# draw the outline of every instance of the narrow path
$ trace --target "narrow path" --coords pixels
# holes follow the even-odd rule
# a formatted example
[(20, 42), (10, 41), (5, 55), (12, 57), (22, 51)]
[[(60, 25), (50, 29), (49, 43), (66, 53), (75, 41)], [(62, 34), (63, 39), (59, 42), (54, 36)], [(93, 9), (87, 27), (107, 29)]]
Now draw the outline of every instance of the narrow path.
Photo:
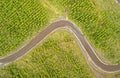
[(25, 46), (21, 48), (17, 51), (15, 53), (11, 54), (8, 56), (1, 58), (0, 59), (0, 63), (1, 65), (5, 65), (15, 61), (17, 60), (27, 53), (29, 53), (31, 49), (32, 50), (34, 48), (44, 39), (51, 33), (57, 29), (60, 28), (66, 27), (72, 30), (72, 31), (79, 41), (81, 43), (79, 43), (82, 47), (87, 53), (93, 62), (95, 66), (96, 66), (104, 71), (109, 72), (113, 72), (120, 71), (120, 64), (116, 65), (108, 65), (101, 62), (103, 61), (99, 60), (99, 59), (96, 55), (93, 48), (92, 47), (86, 39), (80, 30), (76, 25), (71, 22), (67, 20), (60, 20), (55, 22), (54, 22), (51, 24), (45, 29), (41, 32), (33, 39), (27, 44)]

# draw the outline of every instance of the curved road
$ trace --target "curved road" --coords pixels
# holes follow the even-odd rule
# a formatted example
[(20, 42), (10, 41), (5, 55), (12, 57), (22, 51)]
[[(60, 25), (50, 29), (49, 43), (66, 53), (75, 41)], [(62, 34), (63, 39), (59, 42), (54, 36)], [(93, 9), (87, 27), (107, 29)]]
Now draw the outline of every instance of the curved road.
[(19, 50), (14, 53), (2, 58), (0, 58), (0, 63), (1, 65), (5, 65), (15, 61), (16, 60), (20, 58), (34, 48), (39, 43), (51, 33), (55, 30), (59, 28), (67, 27), (67, 28), (71, 29), (75, 36), (76, 36), (80, 43), (79, 43), (84, 49), (87, 53), (93, 62), (93, 64), (97, 66), (99, 68), (107, 72), (111, 72), (120, 71), (120, 64), (116, 65), (109, 65), (102, 63), (96, 55), (93, 49), (86, 39), (83, 35), (82, 33), (76, 25), (75, 25), (71, 22), (67, 20), (60, 20), (55, 22), (54, 22), (47, 27), (46, 29), (41, 32), (33, 39), (27, 44), (23, 47), (19, 49)]

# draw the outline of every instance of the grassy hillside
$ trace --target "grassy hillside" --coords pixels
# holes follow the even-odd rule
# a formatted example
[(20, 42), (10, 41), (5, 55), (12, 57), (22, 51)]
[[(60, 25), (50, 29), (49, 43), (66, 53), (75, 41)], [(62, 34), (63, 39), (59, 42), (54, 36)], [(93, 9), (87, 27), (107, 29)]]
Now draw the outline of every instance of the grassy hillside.
[(115, 0), (52, 0), (48, 0), (51, 4), (55, 5), (55, 7), (59, 8), (69, 19), (73, 21), (82, 29), (83, 33), (85, 33), (86, 36), (102, 55), (106, 57), (110, 62), (115, 63), (120, 63), (120, 37), (120, 5), (115, 2)]
[[(78, 44), (76, 43), (78, 43), (75, 37), (76, 36), (74, 36), (67, 32), (69, 31), (62, 30), (59, 30), (48, 37), (43, 43), (33, 50), (27, 55), (25, 56), (20, 60), (15, 62), (10, 65), (9, 65), (3, 69), (2, 68), (0, 69), (1, 75), (0, 73), (0, 78), (5, 78), (9, 77), (16, 78), (51, 78), (95, 78), (95, 77), (91, 71), (85, 60), (81, 51)], [(73, 47), (74, 45), (74, 49)]]

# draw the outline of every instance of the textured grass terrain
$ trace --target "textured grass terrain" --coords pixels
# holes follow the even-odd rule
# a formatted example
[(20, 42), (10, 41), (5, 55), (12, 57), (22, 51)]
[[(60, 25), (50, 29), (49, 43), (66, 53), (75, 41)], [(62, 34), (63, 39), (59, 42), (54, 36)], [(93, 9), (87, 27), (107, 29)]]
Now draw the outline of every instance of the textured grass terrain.
[(51, 14), (48, 14), (48, 10), (45, 8), (43, 6), (38, 0), (9, 0), (11, 1), (5, 0), (1, 0), (0, 3), (0, 56), (3, 56), (15, 50), (16, 48), (16, 50), (21, 46), (23, 45), (21, 44), (25, 44), (25, 42), (29, 41), (34, 34), (40, 32), (40, 30), (41, 30), (47, 26), (49, 22), (48, 23), (49, 15)]
[(67, 17), (76, 23), (82, 30), (91, 42), (103, 56), (105, 56), (110, 62), (115, 63), (120, 63), (120, 37), (120, 5), (115, 2), (115, 0), (97, 0), (52, 0), (48, 0), (51, 4), (56, 5), (60, 5), (55, 7), (59, 8), (62, 12), (64, 12), (65, 13)]
[[(72, 34), (68, 33), (68, 31), (63, 30), (59, 30), (48, 37), (43, 43), (33, 50), (27, 55), (25, 56), (20, 60), (16, 62), (9, 65), (3, 69), (2, 68), (0, 69), (1, 75), (0, 73), (0, 78), (5, 78), (9, 77), (16, 78), (41, 78), (39, 77), (44, 78), (95, 78), (95, 77), (91, 71), (85, 60), (81, 51), (77, 43), (78, 43), (76, 39)], [(74, 49), (73, 47), (74, 45)]]
[[(98, 0), (97, 1), (93, 0), (54, 0), (38, 0), (30, 1), (32, 0), (22, 1), (17, 1), (12, 0), (8, 2), (9, 1), (5, 0), (0, 2), (1, 6), (0, 17), (0, 36), (1, 34), (0, 41), (0, 56), (3, 56), (16, 50), (21, 46), (31, 39), (32, 35), (33, 35), (47, 26), (50, 20), (52, 20), (58, 16), (68, 17), (70, 19), (76, 23), (82, 30), (91, 42), (103, 56), (104, 56), (113, 63), (120, 63), (120, 38), (120, 21), (119, 23), (120, 17), (120, 8), (118, 4), (113, 0), (107, 1), (109, 0), (104, 1)], [(51, 13), (53, 17), (50, 18), (50, 17)]]
[[(77, 6), (82, 6), (84, 3), (84, 5), (88, 5), (92, 8), (90, 8), (87, 6), (83, 8), (84, 12), (79, 8), (75, 10), (80, 10), (82, 11), (80, 11), (75, 14), (74, 15), (76, 16), (73, 16), (73, 13), (76, 13), (71, 11), (71, 13), (70, 18), (76, 21), (77, 22), (81, 22), (79, 23), (83, 22), (82, 23), (81, 29), (82, 28), (84, 32), (92, 43), (94, 43), (95, 47), (97, 47), (98, 51), (102, 53), (102, 55), (103, 55), (109, 60), (113, 63), (120, 63), (120, 37), (119, 39), (120, 35), (120, 7), (118, 6), (117, 5), (113, 0), (109, 1), (108, 0), (104, 1), (100, 1), (94, 2), (96, 1), (91, 2), (93, 1), (83, 0), (87, 2), (86, 4), (85, 2), (82, 4)], [(76, 18), (77, 16), (77, 20)]]
[[(120, 6), (114, 2), (116, 1), (114, 0), (9, 0), (11, 1), (5, 0), (1, 0), (0, 3), (0, 57), (8, 54), (18, 49), (25, 44), (44, 28), (53, 20), (59, 16), (66, 17), (68, 18), (77, 24), (81, 29), (86, 36), (102, 55), (106, 57), (110, 62), (115, 63), (120, 63), (120, 10)], [(20, 60), (10, 65), (9, 65), (4, 69), (0, 68), (0, 76), (1, 78), (12, 77), (41, 77), (39, 76), (48, 78), (58, 77), (65, 78), (63, 77), (71, 78), (75, 77), (77, 78), (81, 77), (82, 78), (94, 78), (94, 77), (93, 73), (89, 73), (91, 72), (84, 59), (81, 51), (80, 51), (76, 41), (75, 38), (68, 33), (63, 31), (58, 32), (60, 33), (56, 33), (51, 36), (41, 45), (35, 49), (29, 54)]]

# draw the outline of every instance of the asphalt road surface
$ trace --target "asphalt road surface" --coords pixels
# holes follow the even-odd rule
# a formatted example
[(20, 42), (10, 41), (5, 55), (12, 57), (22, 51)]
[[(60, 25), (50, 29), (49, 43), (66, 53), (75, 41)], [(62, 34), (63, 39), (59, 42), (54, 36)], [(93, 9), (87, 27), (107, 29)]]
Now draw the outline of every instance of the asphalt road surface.
[(37, 46), (35, 45), (38, 45), (41, 41), (47, 37), (47, 35), (48, 35), (55, 30), (59, 28), (67, 27), (68, 28), (72, 30), (72, 31), (79, 41), (79, 43), (82, 47), (83, 46), (84, 49), (87, 53), (95, 65), (99, 68), (107, 72), (111, 72), (120, 71), (120, 64), (114, 65), (109, 65), (102, 63), (96, 55), (93, 48), (91, 46), (86, 39), (80, 30), (76, 25), (71, 22), (67, 20), (59, 20), (57, 21), (52, 23), (45, 29), (41, 32), (27, 44), (21, 48), (17, 51), (5, 57), (1, 58), (0, 59), (0, 63), (1, 65), (5, 65), (15, 61), (20, 58), (26, 54), (30, 52), (30, 50), (31, 50)]

